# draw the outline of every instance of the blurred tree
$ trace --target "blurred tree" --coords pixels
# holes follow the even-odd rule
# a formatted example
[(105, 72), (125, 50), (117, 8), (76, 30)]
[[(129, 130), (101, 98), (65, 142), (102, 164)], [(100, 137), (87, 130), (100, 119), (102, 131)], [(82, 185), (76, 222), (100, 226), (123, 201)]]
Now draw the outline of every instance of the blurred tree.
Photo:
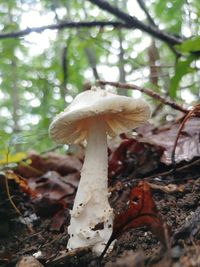
[[(5, 147), (5, 141), (17, 134), (26, 137), (27, 147), (42, 150), (50, 146), (51, 142), (48, 138), (48, 126), (53, 116), (59, 112), (72, 101), (73, 97), (89, 82), (94, 83), (96, 79), (101, 79), (133, 83), (137, 85), (146, 86), (164, 95), (173, 97), (177, 102), (189, 105), (193, 102), (199, 101), (200, 63), (200, 4), (199, 0), (171, 0), (167, 1), (157, 0), (120, 0), (116, 1), (90, 0), (82, 2), (77, 0), (69, 1), (60, 0), (56, 1), (38, 0), (12, 0), (0, 2), (0, 51), (1, 55), (0, 68), (0, 120), (1, 124), (0, 135), (2, 141), (0, 146)], [(167, 111), (159, 105), (159, 116), (165, 119)], [(120, 94), (132, 94), (137, 96), (136, 92), (119, 90)], [(152, 101), (157, 111), (157, 102)]]

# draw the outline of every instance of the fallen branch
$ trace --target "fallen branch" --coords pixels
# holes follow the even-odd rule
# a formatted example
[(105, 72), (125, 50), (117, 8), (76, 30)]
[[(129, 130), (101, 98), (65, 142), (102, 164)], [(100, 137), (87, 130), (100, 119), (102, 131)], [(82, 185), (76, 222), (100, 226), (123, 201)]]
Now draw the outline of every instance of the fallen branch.
[(99, 80), (99, 81), (96, 82), (100, 85), (109, 85), (113, 86), (117, 88), (128, 89), (137, 90), (148, 95), (149, 96), (173, 108), (184, 113), (188, 113), (188, 110), (183, 108), (183, 107), (177, 104), (171, 100), (167, 99), (167, 98), (162, 96), (157, 93), (154, 92), (149, 89), (142, 87), (137, 86), (132, 84), (124, 83), (112, 82)]
[(1, 33), (0, 35), (0, 39), (13, 38), (23, 37), (24, 36), (29, 34), (33, 32), (40, 33), (48, 29), (51, 30), (62, 30), (66, 28), (79, 28), (102, 27), (111, 26), (117, 28), (129, 28), (131, 27), (122, 22), (116, 21), (86, 21), (84, 22), (61, 22), (57, 24), (54, 24), (37, 27), (28, 28), (23, 30), (13, 32)]

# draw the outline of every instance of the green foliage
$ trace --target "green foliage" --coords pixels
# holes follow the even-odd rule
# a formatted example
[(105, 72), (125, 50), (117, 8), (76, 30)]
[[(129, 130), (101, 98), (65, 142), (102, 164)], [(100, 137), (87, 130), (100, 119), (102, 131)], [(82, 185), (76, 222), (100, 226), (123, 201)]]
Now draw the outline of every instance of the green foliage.
[(192, 61), (196, 58), (192, 55), (190, 55), (190, 56), (184, 59), (180, 58), (177, 63), (175, 69), (175, 73), (171, 80), (170, 86), (169, 93), (172, 98), (175, 98), (177, 94), (177, 90), (181, 80), (184, 75), (194, 72), (194, 68), (191, 67), (191, 65)]
[[(153, 53), (157, 56), (154, 63), (150, 62), (149, 51), (152, 41), (151, 37), (136, 29), (115, 29), (111, 27), (103, 28), (94, 28), (64, 29), (60, 31), (48, 31), (31, 34), (21, 38), (0, 39), (0, 54), (1, 58), (0, 65), (0, 148), (2, 152), (9, 143), (13, 153), (33, 149), (42, 151), (54, 145), (48, 137), (48, 127), (53, 117), (67, 106), (75, 95), (83, 90), (84, 83), (88, 81), (94, 84), (95, 80), (95, 68), (100, 78), (119, 82), (120, 72), (125, 71), (125, 81), (143, 86), (148, 86), (154, 91), (171, 96), (181, 103), (185, 100), (180, 97), (181, 86), (190, 85), (191, 92), (198, 102), (199, 96), (199, 61), (196, 52), (200, 50), (200, 39), (197, 35), (200, 30), (200, 0), (191, 0), (189, 6), (185, 1), (179, 0), (164, 1), (160, 0), (144, 1), (150, 14), (159, 28), (179, 36), (194, 36), (185, 41), (180, 45), (174, 48), (182, 54), (176, 64), (176, 56), (170, 47), (165, 43), (155, 40), (156, 49)], [(113, 16), (87, 1), (76, 0), (70, 1), (60, 0), (56, 1), (38, 0), (10, 0), (0, 2), (0, 28), (2, 32), (11, 32), (34, 26), (57, 23), (61, 21), (69, 21), (118, 20)], [(133, 1), (120, 0), (116, 1), (112, 0), (111, 4), (147, 23), (148, 21), (141, 9), (134, 4), (134, 10), (130, 5)], [(157, 77), (157, 84), (152, 84), (150, 79), (151, 73), (150, 64), (158, 66)], [(67, 66), (66, 83), (64, 85), (63, 62), (63, 52), (67, 46), (65, 62)]]
[[(167, 1), (156, 0), (153, 4), (153, 9), (157, 19), (161, 22), (159, 23), (164, 23), (165, 25), (165, 29), (166, 29), (171, 32), (178, 34), (180, 34), (183, 21), (182, 16), (184, 1), (180, 0), (173, 0)], [(179, 15), (176, 13), (179, 12)]]
[(181, 53), (183, 54), (185, 53), (187, 54), (193, 52), (200, 52), (200, 36), (198, 36), (193, 38), (192, 38), (185, 41), (180, 45), (176, 45), (176, 49)]

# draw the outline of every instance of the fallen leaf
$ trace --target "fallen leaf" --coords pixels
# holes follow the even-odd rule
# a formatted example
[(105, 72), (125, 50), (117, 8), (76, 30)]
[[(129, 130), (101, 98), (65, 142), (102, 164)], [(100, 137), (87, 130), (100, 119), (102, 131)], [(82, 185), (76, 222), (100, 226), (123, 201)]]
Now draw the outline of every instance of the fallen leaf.
[(109, 165), (108, 170), (109, 178), (112, 178), (122, 173), (125, 177), (131, 173), (135, 172), (135, 174), (145, 174), (154, 170), (158, 167), (160, 160), (164, 150), (161, 146), (153, 145), (148, 143), (140, 142), (133, 138), (126, 138), (125, 140), (123, 135), (123, 139), (118, 147), (114, 150), (110, 152), (109, 161)]
[(4, 165), (6, 164), (18, 162), (22, 160), (28, 156), (23, 152), (18, 152), (14, 154), (7, 153), (9, 152), (5, 150), (1, 151), (0, 152), (0, 165)]
[(60, 231), (63, 225), (68, 225), (69, 223), (69, 218), (70, 218), (69, 214), (69, 210), (65, 209), (61, 209), (63, 210), (58, 211), (53, 217), (51, 220), (50, 226), (49, 229), (51, 231)]
[(139, 182), (137, 186), (136, 186), (131, 190), (128, 207), (126, 210), (121, 213), (116, 215), (114, 219), (113, 232), (102, 255), (104, 255), (109, 246), (113, 240), (117, 238), (128, 229), (142, 227), (146, 226), (165, 246), (166, 244), (166, 232), (167, 230), (158, 211), (155, 203), (152, 197), (152, 192), (151, 194), (150, 186), (145, 182)]
[(59, 211), (64, 209), (67, 207), (72, 206), (77, 187), (79, 182), (80, 176), (79, 172), (72, 173), (66, 176), (62, 177), (56, 172), (52, 171), (48, 172), (42, 176), (37, 178), (33, 178), (25, 179), (20, 176), (12, 171), (6, 171), (5, 174), (6, 179), (12, 180), (19, 185), (20, 189), (32, 199), (32, 203), (34, 204), (34, 208), (37, 215), (44, 216), (51, 216)]
[[(196, 157), (200, 157), (200, 118), (196, 117), (191, 117), (186, 123), (184, 127), (179, 136), (178, 142), (176, 148), (175, 159), (176, 163), (180, 163), (182, 161), (189, 161)], [(141, 137), (138, 138), (139, 141), (149, 143), (153, 145), (157, 145), (163, 147), (164, 152), (161, 158), (161, 162), (167, 165), (171, 165), (171, 157), (175, 141), (181, 124), (183, 120), (183, 118), (175, 122), (170, 123), (164, 127), (156, 128), (147, 133), (147, 132)]]
[(59, 211), (67, 208), (67, 205), (65, 201), (64, 200), (60, 200), (50, 199), (51, 198), (44, 196), (40, 196), (42, 197), (39, 197), (32, 199), (32, 203), (34, 204), (34, 211), (38, 216), (43, 217), (50, 217), (50, 218), (56, 214)]
[(165, 237), (162, 220), (155, 203), (152, 197), (152, 195), (149, 184), (144, 182), (139, 182), (139, 184), (131, 190), (128, 208), (122, 213), (116, 216), (114, 223), (114, 228), (113, 233), (117, 236), (126, 230), (130, 228), (140, 227), (144, 226), (148, 226), (153, 233), (164, 243), (165, 241)]
[(63, 199), (66, 196), (74, 194), (76, 190), (75, 186), (69, 182), (65, 182), (62, 178), (57, 172), (53, 171), (48, 172), (42, 176), (37, 178), (32, 178), (28, 179), (28, 184), (31, 190), (37, 193), (38, 197), (40, 195), (44, 197), (44, 196), (50, 198), (48, 199), (57, 200)]
[(64, 209), (70, 205), (72, 205), (77, 187), (76, 185), (79, 179), (79, 173), (70, 174), (71, 181), (68, 181), (67, 177), (65, 178), (61, 177), (57, 172), (51, 171), (40, 177), (36, 178), (32, 178), (28, 179), (28, 184), (31, 190), (37, 194), (36, 197), (32, 198), (32, 202), (34, 203), (35, 209), (36, 214), (43, 216), (50, 216), (54, 214), (60, 210)]
[(190, 118), (196, 114), (197, 115), (199, 115), (200, 108), (200, 104), (199, 104), (195, 106), (193, 106), (193, 107), (183, 119), (179, 127), (176, 138), (174, 142), (174, 144), (172, 149), (171, 160), (173, 165), (174, 171), (175, 169), (176, 162), (175, 155), (177, 146), (180, 135), (183, 131), (183, 129), (184, 129), (187, 122)]
[(124, 161), (126, 157), (128, 148), (133, 142), (135, 140), (131, 139), (124, 139), (126, 140), (122, 140), (121, 144), (116, 149), (113, 153), (111, 152), (110, 151), (111, 155), (109, 161), (109, 165), (108, 169), (109, 177), (112, 177), (118, 174), (123, 170), (124, 166)]
[(15, 172), (27, 178), (36, 177), (38, 177), (49, 171), (55, 171), (64, 176), (65, 175), (75, 172), (80, 171), (82, 164), (80, 160), (74, 156), (68, 155), (61, 155), (52, 152), (48, 153), (44, 154), (46, 155), (41, 156), (35, 153), (31, 153), (28, 157), (28, 162), (24, 161), (23, 160), (15, 170)]
[(13, 171), (9, 170), (4, 173), (6, 178), (6, 179), (13, 180), (14, 180), (16, 184), (18, 184), (21, 190), (28, 195), (34, 197), (36, 197), (37, 193), (33, 190), (32, 190), (28, 184), (27, 180), (20, 176), (14, 173)]

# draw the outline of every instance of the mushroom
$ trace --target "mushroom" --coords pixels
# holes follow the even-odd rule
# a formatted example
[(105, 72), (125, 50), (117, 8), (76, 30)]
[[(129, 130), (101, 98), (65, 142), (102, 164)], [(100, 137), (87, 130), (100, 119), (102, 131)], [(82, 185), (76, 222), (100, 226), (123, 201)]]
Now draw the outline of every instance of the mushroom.
[(108, 197), (109, 196), (107, 187), (108, 179), (108, 162), (107, 139), (107, 134), (112, 137), (132, 129), (144, 123), (150, 116), (150, 110), (149, 106), (144, 100), (123, 96), (116, 95), (101, 89), (93, 87), (91, 90), (83, 92), (76, 96), (71, 104), (52, 121), (49, 130), (50, 136), (57, 142), (65, 144), (76, 144), (81, 142), (87, 140), (84, 163), (81, 172), (81, 177), (71, 214), (71, 219), (68, 231), (70, 238), (68, 242), (68, 249), (91, 246), (93, 251), (99, 255), (103, 250), (112, 233), (113, 219), (113, 211), (109, 204)]

